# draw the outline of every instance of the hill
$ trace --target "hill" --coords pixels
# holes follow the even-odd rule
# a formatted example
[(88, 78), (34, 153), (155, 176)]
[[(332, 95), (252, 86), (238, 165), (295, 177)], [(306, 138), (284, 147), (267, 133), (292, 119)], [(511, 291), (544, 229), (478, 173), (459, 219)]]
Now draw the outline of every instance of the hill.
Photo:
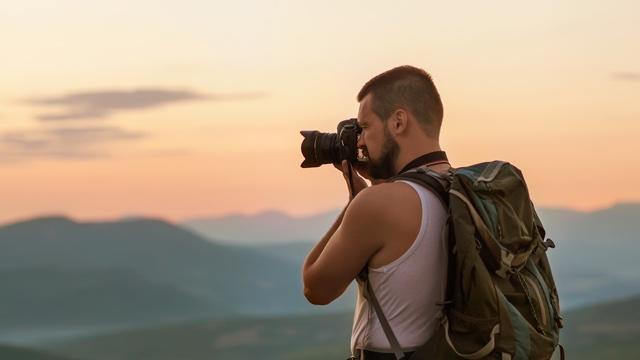
[[(547, 230), (547, 236), (555, 241), (557, 248), (549, 250), (549, 256), (559, 288), (562, 306), (568, 309), (588, 304), (597, 303), (640, 293), (640, 264), (636, 259), (640, 244), (640, 203), (627, 203), (592, 212), (582, 212), (565, 209), (540, 208), (539, 213)], [(207, 238), (223, 237), (225, 242), (250, 246), (257, 250), (301, 264), (308, 249), (321, 238), (337, 216), (338, 210), (310, 216), (297, 218), (275, 211), (248, 216), (238, 215), (189, 221), (182, 224)]]
[(2, 321), (1, 328), (27, 328), (40, 325), (54, 324), (58, 326), (99, 324), (104, 325), (112, 325), (134, 323), (199, 315), (210, 310), (210, 304), (203, 299), (196, 298), (170, 285), (150, 282), (132, 270), (124, 269), (107, 269), (42, 267), (44, 268), (16, 268), (0, 270), (0, 281), (3, 285), (3, 294), (0, 298), (0, 317)]
[(587, 307), (570, 312), (565, 315), (566, 325), (562, 335), (563, 343), (565, 343), (569, 358), (582, 359), (588, 360), (593, 359), (638, 359), (640, 355), (640, 310), (640, 296)]
[(550, 209), (540, 209), (540, 215), (547, 230), (547, 236), (554, 240), (557, 247), (549, 251), (549, 256), (559, 290), (563, 307), (570, 308), (631, 296), (640, 293), (640, 264), (637, 260), (637, 255), (640, 251), (640, 204), (620, 204), (600, 211), (583, 213), (568, 210)]
[(165, 360), (186, 359), (191, 360), (230, 359), (297, 360), (302, 359), (311, 360), (339, 359), (348, 357), (348, 346), (351, 322), (351, 315), (343, 313), (323, 316), (296, 316), (234, 319), (235, 320), (215, 320), (180, 324), (135, 330), (59, 343), (50, 344), (42, 347), (48, 351), (91, 360)]
[[(45, 347), (48, 351), (87, 359), (142, 360), (148, 359), (167, 360), (180, 358), (194, 360), (235, 358), (239, 360), (260, 358), (265, 359), (334, 359), (345, 358), (348, 353), (348, 347), (352, 316), (351, 312), (323, 316), (296, 316), (261, 318), (247, 318), (232, 320), (185, 323), (168, 326), (143, 329), (61, 343), (50, 344)], [(597, 360), (607, 358), (614, 359), (637, 359), (640, 353), (640, 297), (586, 307), (565, 314), (565, 327), (560, 335), (569, 359)]]
[(318, 240), (332, 224), (338, 215), (339, 211), (331, 211), (303, 217), (293, 217), (281, 212), (273, 210), (253, 215), (229, 215), (225, 216), (193, 219), (183, 221), (181, 225), (199, 234), (203, 237), (230, 244), (255, 245), (278, 243), (303, 242), (310, 242)]
[(0, 301), (0, 316), (4, 316), (0, 328), (0, 339), (11, 336), (6, 330), (10, 329), (24, 333), (33, 332), (38, 327), (63, 326), (66, 332), (69, 325), (86, 326), (99, 326), (117, 324), (141, 324), (148, 321), (163, 322), (191, 318), (228, 317), (243, 314), (277, 314), (316, 311), (303, 297), (299, 265), (255, 250), (213, 243), (189, 231), (164, 221), (147, 219), (97, 223), (82, 223), (61, 217), (49, 217), (20, 222), (0, 227), (0, 278), (6, 291)]
[(43, 352), (38, 351), (25, 348), (18, 347), (5, 345), (0, 345), (0, 359), (13, 360), (72, 360), (71, 358), (54, 355)]

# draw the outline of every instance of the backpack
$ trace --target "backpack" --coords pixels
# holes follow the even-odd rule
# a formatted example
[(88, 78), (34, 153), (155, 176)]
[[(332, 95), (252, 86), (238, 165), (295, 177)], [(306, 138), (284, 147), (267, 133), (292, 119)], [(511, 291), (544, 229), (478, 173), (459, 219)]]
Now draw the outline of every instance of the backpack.
[[(494, 161), (450, 170), (446, 175), (421, 167), (400, 174), (389, 181), (406, 180), (422, 185), (436, 194), (448, 210), (449, 263), (446, 300), (443, 304), (441, 323), (434, 335), (410, 356), (408, 360), (437, 359), (488, 359), (515, 360), (564, 358), (564, 351), (559, 344), (559, 330), (562, 326), (558, 295), (546, 253), (546, 249), (556, 247), (551, 239), (544, 240), (546, 233), (532, 203), (521, 171), (508, 162)], [(401, 360), (404, 356), (367, 280), (365, 293), (375, 310), (397, 358)]]

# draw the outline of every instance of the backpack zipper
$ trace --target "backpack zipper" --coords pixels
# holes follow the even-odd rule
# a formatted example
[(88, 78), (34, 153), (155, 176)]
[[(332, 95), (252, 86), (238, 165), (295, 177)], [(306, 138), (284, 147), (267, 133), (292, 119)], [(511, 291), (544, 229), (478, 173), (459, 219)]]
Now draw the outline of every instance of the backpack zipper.
[(548, 317), (545, 304), (546, 302), (542, 294), (542, 292), (536, 280), (524, 274), (523, 273), (523, 277), (533, 290), (536, 298), (539, 305), (542, 325), (546, 327), (548, 323)]

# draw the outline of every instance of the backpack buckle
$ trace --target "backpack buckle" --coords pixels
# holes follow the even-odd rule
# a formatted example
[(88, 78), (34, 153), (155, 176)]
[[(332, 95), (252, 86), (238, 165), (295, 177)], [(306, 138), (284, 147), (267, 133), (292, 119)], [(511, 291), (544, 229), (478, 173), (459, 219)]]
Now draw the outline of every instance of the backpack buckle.
[(543, 243), (547, 249), (550, 248), (555, 248), (556, 246), (553, 240), (549, 238), (547, 238)]

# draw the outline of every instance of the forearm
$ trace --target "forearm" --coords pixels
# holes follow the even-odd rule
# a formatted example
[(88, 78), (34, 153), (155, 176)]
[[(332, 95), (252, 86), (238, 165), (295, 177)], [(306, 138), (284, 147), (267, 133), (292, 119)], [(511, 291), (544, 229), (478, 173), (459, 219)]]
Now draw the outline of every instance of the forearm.
[(316, 244), (309, 254), (308, 254), (303, 267), (303, 271), (305, 271), (315, 263), (324, 249), (327, 243), (341, 224), (345, 212), (349, 204), (347, 204), (331, 227), (321, 240)]

